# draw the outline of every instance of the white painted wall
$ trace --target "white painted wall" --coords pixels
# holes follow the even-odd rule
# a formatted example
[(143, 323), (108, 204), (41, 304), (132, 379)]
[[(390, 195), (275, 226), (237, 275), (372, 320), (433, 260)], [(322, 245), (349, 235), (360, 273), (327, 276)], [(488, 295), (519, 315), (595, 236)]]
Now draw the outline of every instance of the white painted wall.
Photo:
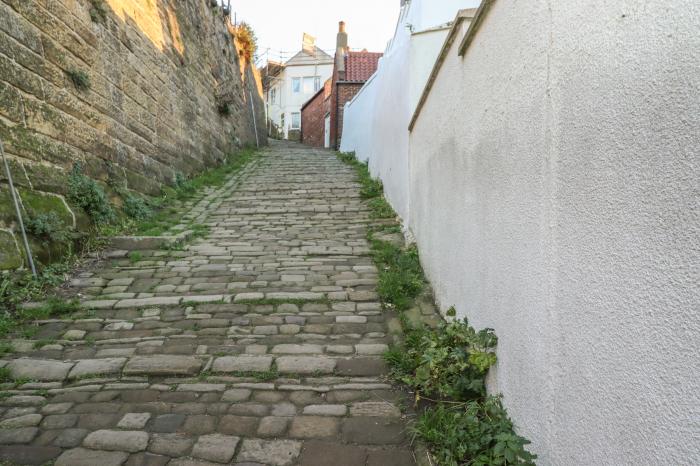
[(699, 171), (700, 123), (700, 3), (693, 0), (589, 0), (574, 2), (496, 0), (464, 59), (451, 50), (410, 137), (410, 227), (417, 240), (423, 264), (443, 310), (453, 305), (477, 327), (494, 327), (499, 337), (498, 365), (491, 373), (490, 390), (504, 393), (505, 403), (520, 432), (532, 440), (541, 465), (700, 465), (700, 296), (697, 276), (700, 264)]
[(368, 160), (371, 174), (382, 179), (385, 186), (385, 195), (401, 218), (407, 223), (410, 215), (408, 185), (409, 181), (408, 150), (409, 138), (408, 127), (415, 105), (429, 75), (447, 33), (446, 29), (427, 32), (425, 31), (453, 20), (459, 9), (478, 6), (478, 0), (413, 0), (402, 9), (397, 24), (395, 35), (389, 43), (373, 80), (364, 86), (370, 90), (358, 94), (345, 108), (343, 134), (340, 150), (346, 152), (354, 151), (360, 160)]
[[(341, 141), (341, 151), (349, 152), (354, 151), (359, 160), (367, 162), (371, 156), (374, 143), (374, 127), (372, 123), (375, 117), (375, 103), (378, 99), (377, 92), (377, 76), (376, 72), (365, 84), (354, 98), (352, 105), (346, 104), (344, 112), (344, 118), (343, 135)], [(354, 124), (348, 124), (348, 120), (354, 121)]]

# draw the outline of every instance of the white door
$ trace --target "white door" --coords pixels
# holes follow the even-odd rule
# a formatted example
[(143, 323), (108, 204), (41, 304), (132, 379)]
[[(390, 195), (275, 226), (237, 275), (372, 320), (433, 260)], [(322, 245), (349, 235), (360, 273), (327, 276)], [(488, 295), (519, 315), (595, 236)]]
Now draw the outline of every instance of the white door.
[(330, 130), (331, 128), (330, 115), (327, 115), (325, 119), (324, 142), (324, 147), (326, 148), (330, 148)]

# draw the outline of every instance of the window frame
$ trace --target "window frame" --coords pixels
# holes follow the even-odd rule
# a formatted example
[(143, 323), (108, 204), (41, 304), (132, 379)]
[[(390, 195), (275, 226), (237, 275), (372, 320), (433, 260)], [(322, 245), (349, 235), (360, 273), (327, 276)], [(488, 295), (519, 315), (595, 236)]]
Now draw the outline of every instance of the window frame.
[[(301, 128), (301, 112), (291, 112), (291, 116), (290, 127), (291, 130), (300, 130)], [(295, 127), (294, 122), (295, 124), (295, 116), (298, 116), (298, 126)]]

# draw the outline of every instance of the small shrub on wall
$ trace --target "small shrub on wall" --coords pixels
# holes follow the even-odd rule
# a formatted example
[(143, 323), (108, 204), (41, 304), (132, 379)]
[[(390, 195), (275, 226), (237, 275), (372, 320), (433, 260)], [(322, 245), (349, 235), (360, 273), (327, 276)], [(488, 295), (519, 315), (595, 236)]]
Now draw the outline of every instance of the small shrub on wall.
[(83, 174), (82, 167), (79, 163), (76, 163), (69, 177), (68, 183), (69, 191), (68, 197), (71, 202), (84, 210), (95, 224), (110, 223), (115, 219), (115, 214), (104, 190), (97, 182)]

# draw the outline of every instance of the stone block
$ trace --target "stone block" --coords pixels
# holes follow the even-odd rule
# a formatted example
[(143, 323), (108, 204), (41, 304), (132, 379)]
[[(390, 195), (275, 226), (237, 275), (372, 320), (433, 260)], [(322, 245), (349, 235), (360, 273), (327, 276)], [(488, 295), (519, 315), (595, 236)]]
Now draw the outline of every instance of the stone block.
[(202, 365), (202, 361), (196, 357), (172, 355), (154, 355), (152, 356), (135, 356), (128, 360), (123, 371), (125, 375), (193, 375), (198, 373)]
[(103, 359), (79, 360), (69, 373), (68, 378), (72, 379), (90, 376), (116, 374), (120, 373), (122, 368), (126, 362), (126, 358), (105, 358)]
[(276, 363), (279, 371), (285, 373), (310, 374), (317, 373), (328, 374), (333, 372), (337, 362), (331, 358), (319, 356), (320, 357), (306, 356), (282, 356), (276, 359)]
[(98, 451), (81, 448), (74, 449), (65, 451), (56, 461), (55, 466), (121, 466), (128, 458), (128, 453), (120, 451)]
[(242, 443), (241, 450), (237, 456), (235, 461), (242, 462), (261, 463), (273, 466), (290, 466), (295, 463), (301, 451), (301, 442), (289, 440), (274, 440), (244, 439)]
[(213, 364), (212, 369), (213, 372), (245, 372), (249, 371), (260, 372), (264, 372), (270, 370), (272, 364), (273, 358), (268, 356), (250, 355), (241, 355), (239, 356), (227, 356), (216, 358)]
[(119, 451), (129, 452), (133, 453), (145, 450), (148, 444), (149, 436), (146, 432), (140, 431), (127, 431), (105, 430), (99, 430), (89, 434), (83, 441), (83, 445), (88, 448), (96, 450)]
[(11, 373), (13, 378), (17, 379), (24, 378), (39, 381), (63, 381), (66, 377), (70, 369), (73, 367), (73, 363), (64, 362), (52, 360), (24, 359), (17, 359), (10, 362), (7, 366)]
[(217, 434), (200, 436), (192, 451), (192, 456), (220, 463), (226, 463), (230, 462), (234, 455), (238, 444), (240, 440), (239, 437)]

